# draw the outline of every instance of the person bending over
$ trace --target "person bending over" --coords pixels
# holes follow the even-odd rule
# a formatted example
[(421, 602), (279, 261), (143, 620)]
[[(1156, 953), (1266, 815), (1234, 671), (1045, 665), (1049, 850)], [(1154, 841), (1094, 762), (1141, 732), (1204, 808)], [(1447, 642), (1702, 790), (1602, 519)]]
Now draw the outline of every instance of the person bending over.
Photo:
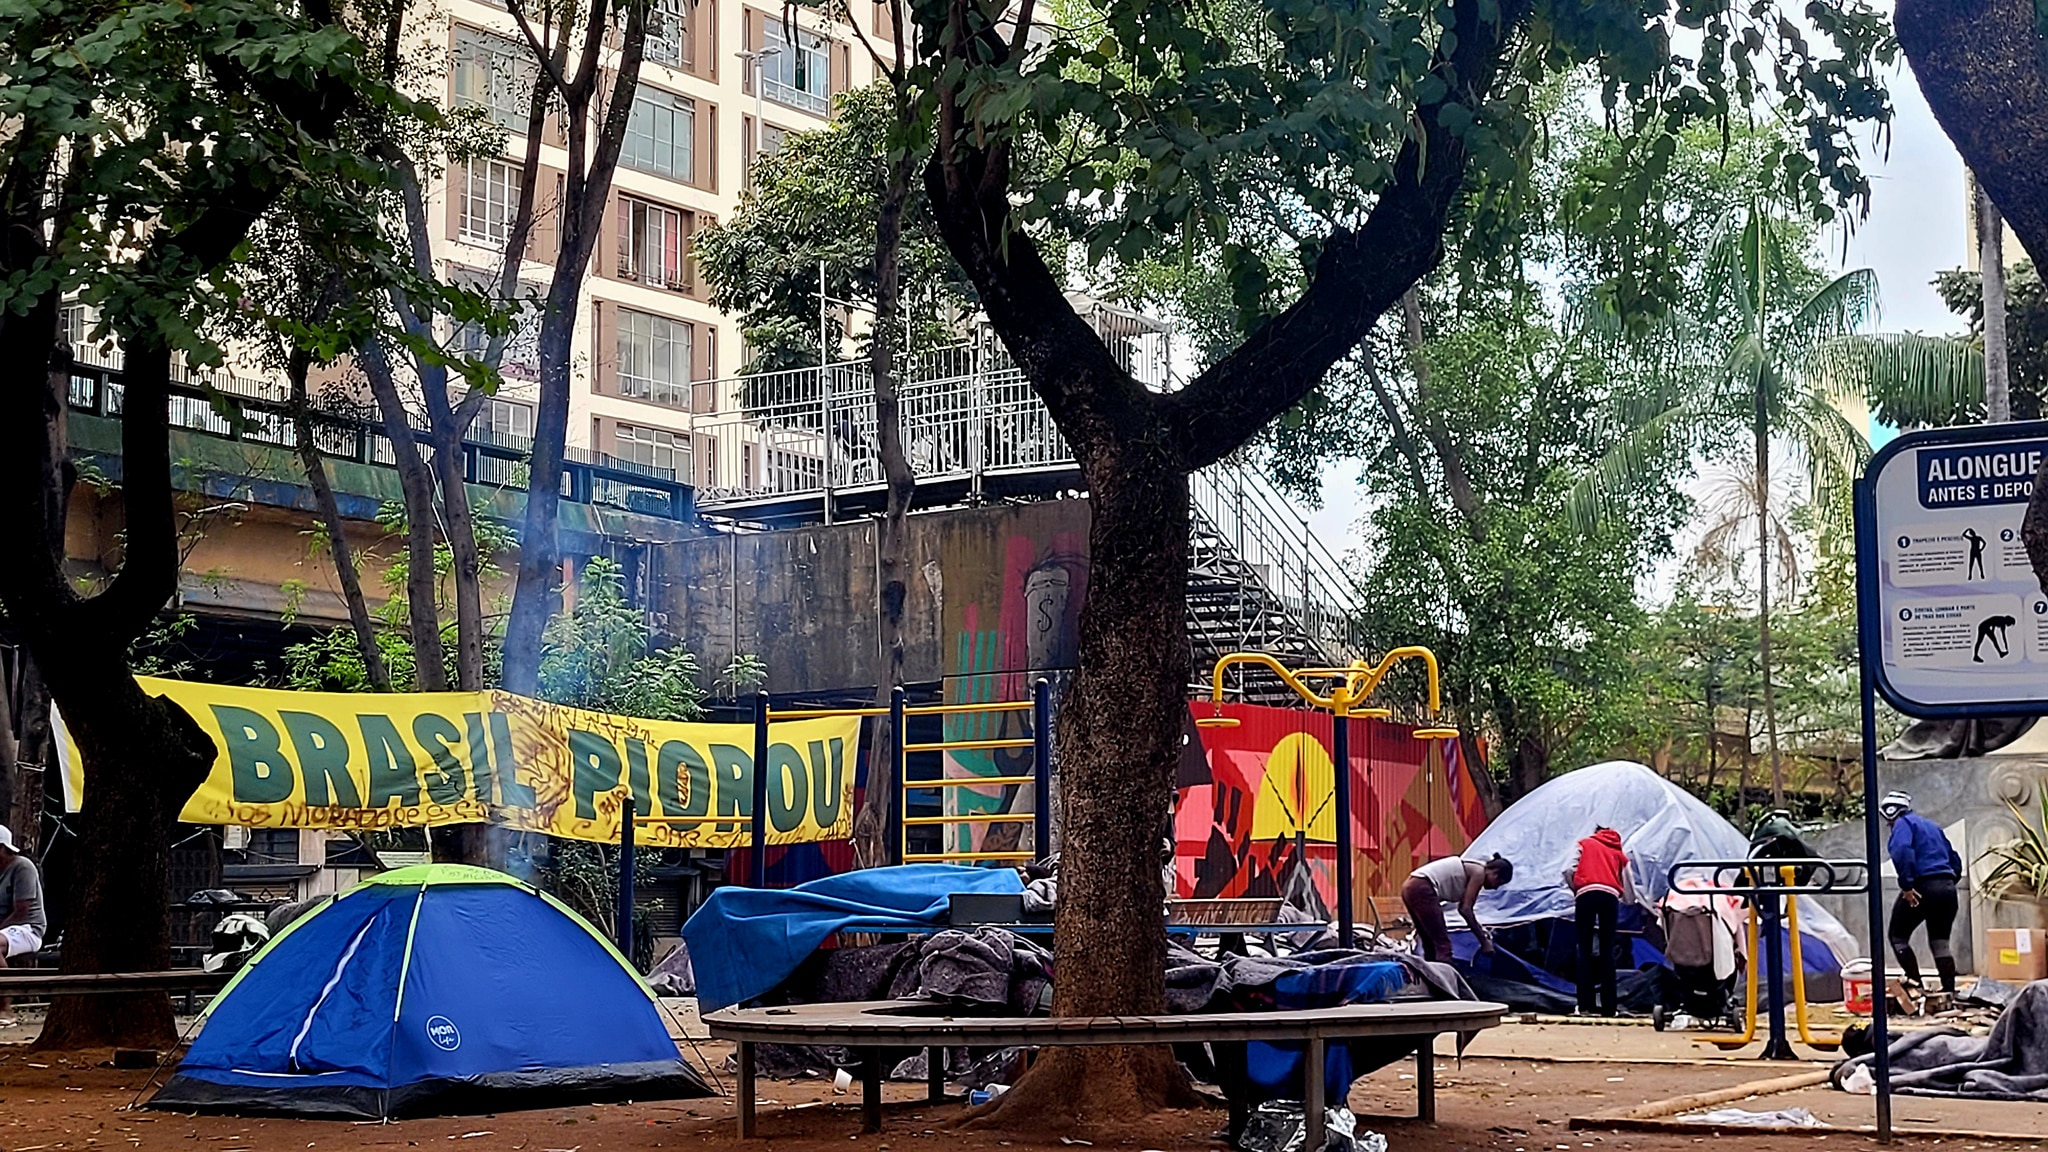
[(1914, 930), (1924, 924), (1944, 993), (1955, 994), (1957, 971), (1949, 939), (1959, 909), (1957, 887), (1963, 861), (1939, 826), (1912, 810), (1910, 795), (1894, 790), (1881, 799), (1878, 810), (1889, 826), (1888, 852), (1898, 876), (1900, 891), (1891, 913), (1888, 938), (1906, 979), (1917, 987), (1922, 977), (1910, 939)]
[(1430, 862), (1411, 873), (1400, 892), (1411, 919), (1425, 959), (1447, 963), (1453, 957), (1444, 907), (1454, 904), (1464, 922), (1473, 930), (1482, 951), (1493, 952), (1491, 932), (1476, 919), (1475, 902), (1483, 889), (1497, 889), (1512, 880), (1513, 867), (1510, 861), (1497, 854), (1484, 862), (1451, 856)]
[(1617, 976), (1612, 956), (1619, 909), (1624, 898), (1634, 899), (1628, 860), (1619, 831), (1602, 826), (1578, 842), (1572, 859), (1562, 876), (1575, 898), (1577, 990), (1578, 1010), (1582, 1015), (1616, 1016), (1618, 1009)]

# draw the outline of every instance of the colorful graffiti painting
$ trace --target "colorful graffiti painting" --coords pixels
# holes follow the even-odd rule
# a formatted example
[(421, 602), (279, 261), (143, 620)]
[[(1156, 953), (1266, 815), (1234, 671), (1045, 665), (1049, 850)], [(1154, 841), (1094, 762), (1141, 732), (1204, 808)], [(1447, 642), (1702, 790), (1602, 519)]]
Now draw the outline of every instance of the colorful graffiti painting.
[[(1336, 814), (1332, 805), (1335, 766), (1330, 756), (1334, 720), (1327, 713), (1227, 703), (1221, 713), (1241, 721), (1237, 727), (1188, 728), (1203, 754), (1184, 758), (1177, 783), (1175, 822), (1177, 896), (1186, 897), (1276, 897), (1296, 857), (1305, 856), (1316, 890), (1326, 904), (1334, 902)], [(1350, 720), (1354, 902), (1363, 909), (1372, 896), (1391, 896), (1409, 871), (1430, 859), (1462, 850), (1486, 824), (1485, 812), (1456, 740), (1415, 740), (1410, 727), (1380, 721)], [(1212, 715), (1216, 708), (1202, 702), (1190, 714)]]
[[(1042, 676), (1052, 680), (1056, 695), (1076, 662), (1079, 614), (1087, 583), (1086, 537), (1082, 532), (1054, 531), (1041, 540), (1021, 531), (1005, 538), (995, 610), (979, 598), (948, 605), (948, 624), (953, 626), (955, 653), (945, 691), (949, 704), (1030, 700), (1033, 682)], [(948, 750), (943, 769), (944, 777), (1020, 778), (1032, 774), (1033, 750), (1028, 746)], [(946, 815), (1028, 814), (1034, 811), (1031, 786), (1009, 784), (986, 787), (956, 786), (945, 791)], [(942, 737), (946, 742), (1027, 740), (1032, 734), (1028, 710), (947, 715)], [(947, 826), (946, 851), (985, 853), (1030, 850), (1032, 824), (1021, 821)]]

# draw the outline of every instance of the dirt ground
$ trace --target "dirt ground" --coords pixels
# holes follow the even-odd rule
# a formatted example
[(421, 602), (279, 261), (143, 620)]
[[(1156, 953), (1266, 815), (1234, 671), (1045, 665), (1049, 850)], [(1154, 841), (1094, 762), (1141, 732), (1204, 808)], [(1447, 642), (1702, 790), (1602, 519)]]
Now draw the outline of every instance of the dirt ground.
[[(197, 1117), (131, 1109), (152, 1073), (112, 1069), (106, 1053), (36, 1054), (21, 1044), (0, 1043), (0, 1151), (37, 1152), (132, 1148), (232, 1152), (308, 1149), (339, 1152), (420, 1148), (570, 1152), (605, 1152), (612, 1149), (722, 1149), (739, 1147), (729, 1100), (640, 1103), (410, 1121), (391, 1124)], [(1387, 1135), (1393, 1152), (1687, 1152), (1715, 1137), (1703, 1134), (1573, 1132), (1571, 1117), (1782, 1076), (1792, 1067), (1733, 1057), (1638, 1026), (1509, 1025), (1485, 1035), (1460, 1062), (1446, 1039), (1438, 1057), (1440, 1125), (1432, 1128), (1414, 1121), (1414, 1067), (1408, 1061), (1360, 1079), (1349, 1099), (1363, 1126)], [(955, 1127), (965, 1107), (924, 1103), (921, 1085), (891, 1084), (884, 1133), (860, 1135), (857, 1094), (836, 1095), (828, 1081), (762, 1083), (761, 1134), (778, 1148), (910, 1152), (920, 1149), (1073, 1149), (1041, 1134), (965, 1132)], [(2043, 1132), (2048, 1110), (2026, 1106), (1901, 1100), (1900, 1129), (1908, 1133), (1934, 1125), (1983, 1131)], [(1221, 1111), (1170, 1113), (1122, 1130), (1095, 1134), (1094, 1146), (1158, 1150), (1220, 1148)], [(1819, 1089), (1734, 1104), (1764, 1110), (1799, 1103), (1837, 1125), (1868, 1123), (1871, 1101)], [(1741, 1147), (1759, 1152), (1826, 1152), (1827, 1148), (1875, 1146), (1866, 1136), (1762, 1133), (1740, 1136)], [(1997, 1149), (2011, 1145), (1950, 1139), (1949, 1147)], [(722, 1064), (724, 1046), (704, 1045), (704, 1054)]]

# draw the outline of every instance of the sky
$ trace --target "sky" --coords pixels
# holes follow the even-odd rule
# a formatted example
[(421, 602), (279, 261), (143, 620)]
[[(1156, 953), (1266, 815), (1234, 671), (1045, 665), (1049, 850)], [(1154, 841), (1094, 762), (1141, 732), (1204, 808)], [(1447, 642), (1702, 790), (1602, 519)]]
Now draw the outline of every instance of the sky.
[[(1865, 140), (1865, 167), (1874, 185), (1869, 215), (1852, 229), (1839, 229), (1825, 239), (1825, 255), (1837, 271), (1868, 267), (1877, 273), (1881, 295), (1879, 330), (1958, 333), (1964, 323), (1947, 309), (1930, 284), (1936, 273), (1963, 265), (1967, 246), (1963, 164), (1924, 102), (1903, 59), (1888, 79), (1896, 113), (1887, 149)], [(1327, 462), (1322, 472), (1323, 507), (1308, 511), (1309, 525), (1337, 557), (1343, 558), (1362, 543), (1356, 524), (1361, 514), (1357, 459)]]

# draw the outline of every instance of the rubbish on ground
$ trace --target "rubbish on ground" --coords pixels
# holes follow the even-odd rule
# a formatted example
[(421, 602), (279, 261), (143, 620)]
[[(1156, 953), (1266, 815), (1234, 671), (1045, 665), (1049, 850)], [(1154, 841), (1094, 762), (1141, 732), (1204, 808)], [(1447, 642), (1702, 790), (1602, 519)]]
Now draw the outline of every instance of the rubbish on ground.
[(1304, 1150), (1306, 1124), (1303, 1104), (1299, 1101), (1275, 1100), (1259, 1104), (1254, 1108), (1236, 1146), (1243, 1152), (1387, 1152), (1387, 1141), (1383, 1135), (1370, 1131), (1358, 1132), (1353, 1112), (1343, 1107), (1330, 1107), (1325, 1112), (1325, 1140), (1321, 1150)]
[(1841, 1086), (1845, 1092), (1861, 1095), (1875, 1095), (1875, 1080), (1868, 1066), (1858, 1065), (1843, 1079)]
[(1823, 1126), (1820, 1121), (1804, 1108), (1793, 1108), (1760, 1112), (1734, 1108), (1721, 1109), (1678, 1117), (1681, 1121), (1740, 1127), (1775, 1128), (1810, 1128)]
[(846, 1069), (842, 1068), (835, 1072), (833, 1080), (833, 1091), (837, 1094), (845, 1095), (850, 1089), (854, 1080)]

